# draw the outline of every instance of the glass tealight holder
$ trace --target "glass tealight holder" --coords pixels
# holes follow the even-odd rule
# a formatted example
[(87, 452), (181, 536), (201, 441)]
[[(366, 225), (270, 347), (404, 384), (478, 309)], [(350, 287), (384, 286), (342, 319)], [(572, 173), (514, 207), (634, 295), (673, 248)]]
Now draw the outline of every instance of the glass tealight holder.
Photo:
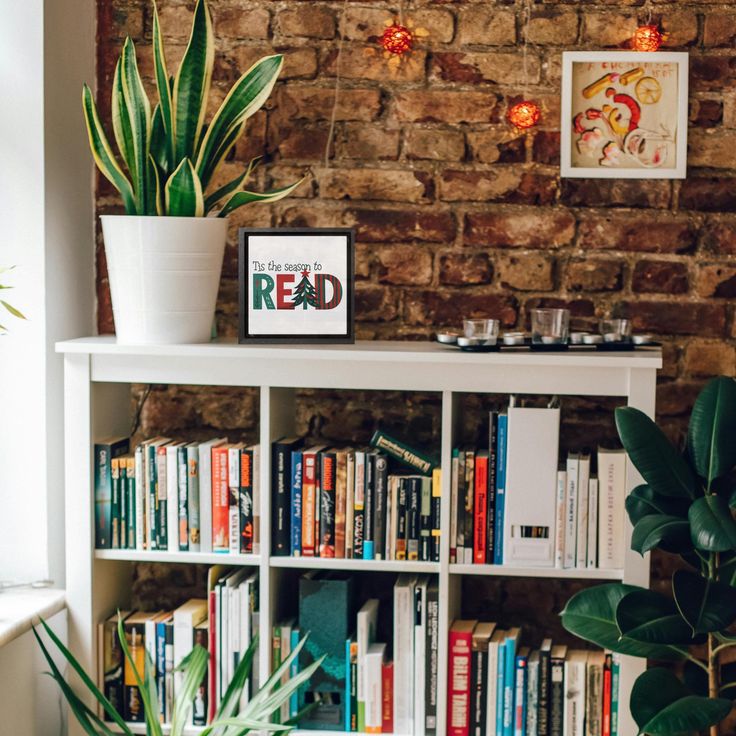
[(465, 319), (463, 322), (464, 336), (470, 338), (475, 338), (487, 340), (497, 338), (499, 333), (500, 320), (492, 319)]
[(532, 344), (545, 345), (567, 344), (569, 336), (569, 325), (570, 313), (568, 309), (533, 309), (531, 315)]
[(631, 341), (632, 327), (630, 320), (626, 319), (606, 319), (600, 321), (600, 333), (603, 337), (603, 341), (607, 343), (620, 342), (627, 342)]

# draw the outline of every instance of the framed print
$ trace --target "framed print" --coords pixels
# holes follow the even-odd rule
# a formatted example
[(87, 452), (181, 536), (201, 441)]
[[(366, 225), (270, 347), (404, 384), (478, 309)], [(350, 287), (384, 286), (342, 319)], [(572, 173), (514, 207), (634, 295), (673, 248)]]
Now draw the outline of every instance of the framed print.
[(354, 343), (354, 233), (352, 229), (253, 229), (241, 228), (239, 232), (239, 300), (240, 304), (239, 343)]
[(562, 69), (561, 130), (561, 177), (669, 179), (686, 178), (688, 94), (688, 54), (680, 52), (594, 52), (563, 52)]

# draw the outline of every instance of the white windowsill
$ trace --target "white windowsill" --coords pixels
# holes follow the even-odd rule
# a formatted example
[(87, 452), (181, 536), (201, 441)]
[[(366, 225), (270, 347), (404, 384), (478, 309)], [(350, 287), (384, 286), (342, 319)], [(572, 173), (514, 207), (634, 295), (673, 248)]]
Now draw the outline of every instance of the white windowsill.
[(38, 622), (39, 616), (48, 619), (66, 607), (65, 590), (47, 588), (37, 589), (22, 588), (7, 590), (0, 593), (0, 647), (4, 646), (31, 629), (31, 625)]

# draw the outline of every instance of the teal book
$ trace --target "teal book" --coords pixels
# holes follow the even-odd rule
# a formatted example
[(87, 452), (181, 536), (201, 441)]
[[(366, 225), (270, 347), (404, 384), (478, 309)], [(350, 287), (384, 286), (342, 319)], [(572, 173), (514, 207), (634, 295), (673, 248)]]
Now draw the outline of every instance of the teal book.
[(495, 734), (498, 736), (503, 736), (504, 706), (504, 687), (506, 664), (506, 642), (504, 641), (503, 645), (499, 646), (499, 653), (497, 665), (496, 709), (496, 727)]
[(619, 736), (619, 727), (618, 723), (619, 707), (620, 669), (620, 656), (614, 653), (612, 659), (612, 684), (611, 691), (612, 695), (611, 710), (611, 736)]
[(99, 549), (108, 549), (112, 548), (113, 495), (112, 490), (113, 481), (112, 474), (112, 460), (128, 453), (130, 444), (128, 436), (101, 440), (94, 445), (94, 488), (95, 510), (95, 546)]
[(351, 638), (347, 638), (345, 641), (345, 660), (346, 676), (345, 687), (343, 695), (343, 699), (345, 704), (345, 720), (343, 730), (347, 732), (351, 731), (351, 681), (352, 675), (350, 663), (351, 663)]
[[(289, 714), (290, 718), (296, 716), (299, 710), (299, 693), (297, 689), (290, 697), (289, 704)], [(296, 650), (301, 637), (301, 633), (298, 626), (294, 626), (291, 631), (290, 651)], [(289, 674), (292, 679), (299, 673), (299, 658), (297, 657), (291, 662)]]
[(505, 660), (503, 686), (503, 736), (514, 736), (515, 690), (516, 651), (520, 632), (520, 628), (516, 627), (509, 630), (504, 646), (505, 652)]

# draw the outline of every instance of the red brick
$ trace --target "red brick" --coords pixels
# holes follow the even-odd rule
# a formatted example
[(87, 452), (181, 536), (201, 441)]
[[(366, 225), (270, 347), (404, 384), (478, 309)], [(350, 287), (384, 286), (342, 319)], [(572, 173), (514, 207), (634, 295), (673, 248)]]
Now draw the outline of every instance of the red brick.
[(328, 136), (328, 128), (325, 124), (321, 125), (311, 125), (295, 124), (287, 128), (281, 128), (269, 135), (269, 142), (273, 148), (278, 150), (283, 159), (294, 159), (304, 161), (320, 161), (324, 159)]
[(626, 13), (600, 12), (589, 11), (583, 14), (582, 21), (583, 28), (582, 37), (584, 42), (604, 47), (626, 47), (639, 24), (636, 14)]
[(566, 264), (564, 269), (566, 289), (575, 292), (593, 292), (618, 291), (622, 288), (623, 272), (623, 265), (621, 261), (606, 259), (595, 259), (575, 259)]
[(216, 38), (241, 39), (265, 39), (269, 37), (270, 13), (264, 8), (245, 8), (239, 3), (226, 3), (218, 2), (210, 4), (214, 30)]
[(328, 8), (312, 5), (307, 13), (297, 7), (288, 8), (280, 11), (276, 18), (276, 24), (280, 34), (289, 37), (301, 37), (325, 39), (332, 39), (335, 35), (336, 26), (334, 13)]
[(695, 246), (697, 234), (695, 225), (686, 217), (655, 217), (651, 215), (634, 217), (628, 214), (619, 216), (610, 215), (585, 218), (579, 223), (577, 245), (585, 250), (594, 249), (607, 249), (644, 252), (673, 253), (683, 253), (691, 251)]
[(262, 57), (273, 54), (275, 50), (283, 53), (284, 61), (279, 79), (283, 80), (303, 78), (313, 78), (317, 73), (317, 54), (314, 48), (304, 47), (286, 48), (281, 50), (275, 49), (271, 46), (253, 46), (239, 45), (234, 47), (228, 55), (216, 57), (216, 70), (218, 65), (228, 69), (232, 82), (237, 79)]
[(427, 8), (428, 9), (416, 9), (411, 12), (408, 19), (415, 29), (428, 32), (429, 36), (428, 38), (433, 45), (439, 43), (447, 44), (453, 40), (455, 33), (455, 19), (452, 13), (448, 10)]
[(729, 255), (736, 255), (736, 218), (729, 218), (727, 219), (707, 222), (703, 229), (701, 242), (704, 248), (716, 254)]
[[(552, 165), (559, 165), (560, 159), (560, 133), (553, 131), (539, 131), (535, 133), (533, 145), (533, 157), (536, 162)], [(565, 183), (571, 180), (563, 180), (563, 192)]]
[(511, 11), (485, 5), (469, 6), (461, 6), (458, 21), (458, 41), (462, 44), (497, 46), (513, 45), (516, 41), (516, 21), (514, 13)]
[(690, 60), (690, 92), (709, 90), (718, 91), (731, 87), (736, 77), (736, 56), (699, 56), (693, 55)]
[(455, 124), (460, 123), (482, 123), (495, 122), (498, 118), (499, 96), (491, 92), (430, 91), (413, 90), (395, 94), (395, 102), (398, 119), (404, 122), (434, 122)]
[[(440, 52), (432, 56), (432, 76), (443, 81), (466, 83), (524, 84), (525, 79), (523, 65), (519, 64), (515, 54), (503, 52), (469, 52), (465, 53), (449, 52)], [(527, 75), (530, 83), (535, 83), (539, 80), (541, 67), (538, 57), (529, 51), (527, 62)]]
[(503, 287), (523, 291), (548, 291), (554, 289), (554, 260), (549, 257), (536, 253), (500, 254), (496, 260), (499, 284)]
[(696, 13), (689, 11), (680, 11), (672, 9), (662, 15), (660, 25), (666, 36), (663, 43), (663, 48), (669, 49), (694, 45), (698, 39), (698, 17)]
[(724, 118), (724, 103), (718, 99), (700, 98), (690, 99), (689, 119), (691, 124), (703, 128), (712, 128), (722, 123)]
[(344, 38), (351, 41), (378, 42), (386, 26), (386, 22), (392, 19), (392, 14), (383, 8), (375, 7), (364, 7), (356, 6), (349, 8), (343, 19), (343, 32)]
[(435, 290), (413, 291), (406, 293), (404, 321), (410, 325), (459, 326), (464, 318), (478, 318), (482, 317), (499, 319), (503, 326), (512, 326), (516, 323), (517, 313), (517, 305), (516, 300), (508, 296), (484, 293), (478, 294), (465, 291), (452, 291), (439, 292)]
[(358, 238), (365, 242), (408, 242), (412, 241), (450, 243), (454, 241), (457, 226), (453, 216), (450, 212), (430, 211), (391, 210), (373, 208), (369, 209), (355, 209), (346, 213), (346, 226), (356, 226)]
[(736, 187), (734, 187), (734, 179), (729, 177), (702, 177), (690, 176), (680, 184), (679, 202), (681, 209), (690, 209), (711, 212), (731, 212), (736, 210)]
[(716, 303), (688, 302), (681, 300), (677, 301), (630, 301), (621, 303), (622, 315), (631, 319), (634, 331), (682, 335), (696, 335), (704, 337), (721, 337), (725, 334), (726, 320), (726, 310), (724, 305)]
[(696, 382), (674, 381), (661, 384), (657, 386), (656, 397), (657, 412), (659, 416), (670, 416), (689, 415), (699, 392), (702, 388), (702, 383)]
[(711, 47), (732, 47), (736, 38), (736, 14), (719, 12), (709, 12), (704, 15), (703, 36), (703, 41), (706, 46)]
[(344, 127), (342, 136), (338, 146), (340, 158), (391, 160), (397, 159), (399, 154), (400, 134), (399, 129), (388, 129), (380, 125), (370, 125), (347, 123)]
[[(279, 113), (287, 119), (292, 118), (312, 120), (329, 120), (334, 106), (334, 87), (302, 87), (291, 85), (278, 89), (275, 95)], [(379, 116), (382, 108), (380, 91), (376, 89), (356, 88), (340, 90), (336, 112), (336, 121), (373, 121)]]
[(577, 13), (573, 10), (563, 9), (546, 9), (540, 11), (536, 11), (532, 13), (528, 26), (527, 36), (530, 42), (541, 45), (558, 46), (565, 46), (573, 44), (577, 41), (579, 20)]
[(446, 169), (442, 174), (439, 184), (439, 198), (446, 201), (495, 201), (502, 200), (517, 189), (521, 182), (522, 171), (509, 168), (498, 168), (489, 171), (461, 170)]
[(378, 281), (387, 284), (426, 285), (430, 283), (432, 279), (433, 260), (431, 252), (424, 248), (420, 248), (410, 245), (403, 245), (399, 246), (389, 246), (380, 248), (377, 253), (378, 269)]
[(569, 211), (560, 209), (546, 210), (515, 208), (511, 210), (505, 210), (467, 214), (465, 218), (465, 243), (471, 245), (510, 247), (545, 248), (555, 248), (571, 243), (575, 230), (575, 219)]
[(587, 179), (567, 178), (562, 180), (561, 201), (568, 206), (603, 207), (631, 207), (664, 208), (669, 207), (671, 196), (671, 182), (664, 180), (610, 179)]
[[(377, 46), (357, 46), (350, 44), (344, 44), (340, 58), (340, 76), (344, 79), (362, 79), (381, 82), (386, 80), (388, 72), (383, 51)], [(423, 80), (425, 76), (426, 60), (426, 52), (418, 49), (404, 59), (398, 74), (402, 82), (417, 82)], [(331, 76), (336, 75), (338, 54), (337, 49), (333, 49), (327, 55), (322, 66), (325, 73)]]
[(462, 131), (458, 130), (411, 128), (406, 131), (405, 149), (407, 157), (411, 159), (425, 159), (445, 161), (461, 161), (465, 155), (465, 138)]
[(362, 169), (320, 169), (315, 173), (321, 197), (328, 199), (379, 200), (414, 202), (426, 202), (431, 195), (431, 181), (425, 173), (408, 170)]
[(719, 135), (707, 134), (701, 134), (690, 137), (688, 144), (688, 166), (697, 166), (730, 169), (736, 168), (736, 134), (723, 134)]
[(697, 290), (700, 295), (704, 297), (720, 297), (732, 299), (736, 296), (736, 265), (730, 264), (708, 264), (699, 266), (697, 277)]
[(720, 375), (733, 376), (736, 369), (736, 347), (719, 342), (707, 342), (699, 340), (688, 344), (685, 351), (684, 368), (687, 373), (694, 376), (704, 376), (708, 377)]
[(508, 125), (496, 126), (482, 130), (468, 131), (468, 142), (473, 159), (481, 163), (523, 163), (526, 159), (526, 154), (524, 142), (526, 138)]
[(355, 311), (356, 321), (369, 321), (384, 322), (394, 320), (399, 315), (398, 302), (398, 293), (387, 288), (358, 283), (355, 288)]
[(595, 304), (590, 300), (582, 297), (578, 297), (571, 299), (565, 299), (551, 296), (545, 297), (532, 298), (526, 301), (524, 308), (527, 318), (527, 324), (530, 319), (530, 313), (532, 309), (569, 309), (571, 318), (577, 320), (595, 317)]
[(440, 283), (444, 285), (459, 286), (466, 286), (490, 283), (493, 273), (493, 268), (486, 254), (466, 254), (450, 253), (440, 256), (439, 271)]
[(632, 276), (632, 288), (633, 292), (648, 293), (681, 294), (688, 292), (688, 271), (687, 264), (680, 262), (643, 260), (636, 263)]

